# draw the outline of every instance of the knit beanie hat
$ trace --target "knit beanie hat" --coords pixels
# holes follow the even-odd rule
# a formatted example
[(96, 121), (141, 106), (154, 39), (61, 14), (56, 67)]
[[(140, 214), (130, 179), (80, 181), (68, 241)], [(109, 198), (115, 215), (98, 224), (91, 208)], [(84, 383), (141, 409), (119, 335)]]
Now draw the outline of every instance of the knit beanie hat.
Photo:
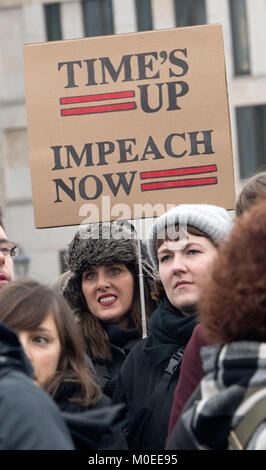
[[(81, 279), (82, 273), (96, 266), (116, 264), (124, 264), (131, 267), (134, 272), (138, 275), (138, 266), (139, 262), (137, 241), (132, 230), (123, 224), (112, 222), (104, 222), (84, 226), (75, 234), (74, 238), (68, 246), (65, 260), (70, 272), (70, 274), (63, 289), (64, 296), (73, 308), (80, 309), (80, 301)], [(153, 268), (147, 257), (143, 246), (141, 243), (142, 253), (142, 267), (145, 282), (152, 283), (155, 277)]]
[[(181, 204), (171, 209), (158, 218), (157, 219), (150, 232), (147, 242), (149, 255), (156, 269), (158, 269), (158, 259), (155, 241), (163, 230), (167, 231), (172, 228), (177, 224), (185, 229), (187, 225), (197, 228), (210, 238), (215, 241), (223, 240), (229, 233), (232, 226), (232, 220), (228, 212), (223, 208), (218, 206), (205, 204)], [(177, 236), (176, 232), (173, 233)]]

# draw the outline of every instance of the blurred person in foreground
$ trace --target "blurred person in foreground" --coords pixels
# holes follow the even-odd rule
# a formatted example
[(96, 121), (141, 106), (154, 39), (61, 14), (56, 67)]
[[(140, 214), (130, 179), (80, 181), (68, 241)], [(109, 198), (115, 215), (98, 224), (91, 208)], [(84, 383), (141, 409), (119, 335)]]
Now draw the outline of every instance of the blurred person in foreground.
[[(68, 305), (62, 297), (58, 295), (49, 287), (32, 280), (22, 280), (13, 282), (0, 292), (0, 322), (17, 333), (24, 350), (34, 369), (34, 381), (53, 398), (61, 411), (76, 415), (74, 419), (76, 424), (80, 421), (82, 425), (79, 432), (84, 434), (83, 442), (88, 441), (87, 434), (94, 435), (94, 439), (90, 438), (89, 448), (97, 448), (103, 444), (100, 433), (104, 434), (108, 433), (110, 438), (108, 449), (116, 449), (125, 444), (122, 434), (112, 429), (111, 422), (114, 416), (114, 412), (111, 408), (111, 400), (102, 394), (95, 377), (86, 363), (85, 354), (86, 348), (77, 324)], [(97, 422), (97, 413), (94, 417), (94, 422), (90, 421), (90, 415), (82, 413), (91, 410), (102, 410), (110, 419), (108, 428)], [(69, 416), (68, 424), (73, 422), (73, 417)], [(87, 421), (88, 426), (84, 426)]]
[[(33, 369), (26, 355), (16, 334), (0, 322), (0, 414), (1, 418), (0, 431), (0, 450), (74, 450), (74, 445), (64, 420), (52, 399), (33, 382)], [(8, 241), (4, 228), (1, 209), (0, 212), (0, 293), (6, 291), (1, 287), (12, 285), (13, 277), (13, 265), (12, 258), (16, 249), (16, 244)]]

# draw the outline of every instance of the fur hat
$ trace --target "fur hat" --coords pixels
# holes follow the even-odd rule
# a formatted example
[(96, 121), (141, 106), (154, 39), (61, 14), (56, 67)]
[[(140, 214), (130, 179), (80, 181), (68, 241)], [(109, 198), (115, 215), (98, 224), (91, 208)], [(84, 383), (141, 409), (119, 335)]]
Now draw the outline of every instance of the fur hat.
[[(75, 235), (71, 243), (69, 244), (66, 256), (66, 263), (70, 271), (70, 275), (67, 280), (63, 288), (63, 294), (73, 308), (78, 309), (81, 307), (80, 294), (82, 273), (90, 269), (95, 266), (117, 264), (124, 264), (128, 266), (138, 275), (139, 269), (138, 245), (134, 237), (133, 231), (124, 225), (114, 222), (105, 222), (101, 224), (92, 224), (82, 227)], [(144, 278), (151, 289), (155, 277), (152, 266), (148, 259), (143, 245), (141, 242), (142, 262), (142, 266)]]
[(232, 226), (232, 220), (228, 212), (223, 208), (218, 206), (205, 204), (182, 204), (171, 209), (158, 218), (157, 219), (150, 232), (147, 243), (149, 255), (154, 265), (158, 270), (158, 259), (155, 241), (158, 237), (158, 234), (166, 228), (172, 227), (178, 224), (183, 226), (184, 228), (189, 225), (200, 230), (213, 240), (218, 241), (224, 239), (229, 232)]

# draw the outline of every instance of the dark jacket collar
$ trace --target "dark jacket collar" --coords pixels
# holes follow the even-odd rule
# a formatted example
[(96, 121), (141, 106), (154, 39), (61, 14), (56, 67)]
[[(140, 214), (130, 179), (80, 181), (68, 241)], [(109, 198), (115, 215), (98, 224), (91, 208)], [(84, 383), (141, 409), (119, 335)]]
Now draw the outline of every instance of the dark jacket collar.
[(167, 358), (168, 358), (180, 347), (185, 347), (188, 342), (197, 323), (196, 318), (196, 314), (192, 314), (189, 316), (184, 316), (179, 309), (175, 308), (169, 301), (167, 297), (164, 297), (162, 301), (152, 315), (149, 324), (151, 334), (145, 342), (144, 350), (149, 354), (152, 355), (152, 360), (158, 364), (162, 362)]
[(17, 335), (11, 330), (0, 323), (0, 372), (3, 373), (4, 369), (14, 369), (19, 370), (27, 374), (28, 376), (33, 377), (33, 369), (31, 364), (22, 347)]
[(136, 328), (127, 328), (129, 329), (121, 328), (119, 325), (102, 322), (101, 323), (101, 324), (108, 336), (111, 344), (120, 348), (125, 348), (127, 344), (138, 339), (142, 339), (140, 334)]

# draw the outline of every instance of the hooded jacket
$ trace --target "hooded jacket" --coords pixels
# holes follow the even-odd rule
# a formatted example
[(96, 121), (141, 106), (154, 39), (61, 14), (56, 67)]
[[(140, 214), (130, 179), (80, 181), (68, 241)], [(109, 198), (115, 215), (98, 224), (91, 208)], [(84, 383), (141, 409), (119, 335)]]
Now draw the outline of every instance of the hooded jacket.
[(74, 446), (68, 430), (65, 423), (52, 399), (39, 387), (34, 384), (33, 379), (33, 370), (31, 365), (23, 350), (21, 345), (15, 333), (4, 326), (0, 323), (0, 414), (1, 418), (0, 431), (0, 450), (73, 450)]
[(151, 335), (138, 343), (128, 356), (122, 367), (121, 372), (120, 382), (115, 393), (114, 401), (126, 403), (128, 410), (128, 421), (126, 431), (129, 449), (140, 450), (164, 449), (168, 430), (168, 426), (174, 391), (178, 380), (181, 361), (173, 370), (166, 372), (172, 355), (178, 351), (182, 354), (184, 349), (190, 338), (196, 324), (195, 315), (185, 316), (164, 297), (162, 301), (153, 314), (149, 322)]
[[(248, 341), (240, 341), (226, 345), (216, 345), (203, 347), (201, 351), (205, 375), (186, 405), (178, 421), (166, 446), (167, 450), (227, 450), (229, 433), (239, 424), (241, 420), (257, 401), (266, 396), (266, 344)], [(246, 448), (250, 450), (266, 450), (266, 411), (261, 417), (261, 423), (254, 429)]]

